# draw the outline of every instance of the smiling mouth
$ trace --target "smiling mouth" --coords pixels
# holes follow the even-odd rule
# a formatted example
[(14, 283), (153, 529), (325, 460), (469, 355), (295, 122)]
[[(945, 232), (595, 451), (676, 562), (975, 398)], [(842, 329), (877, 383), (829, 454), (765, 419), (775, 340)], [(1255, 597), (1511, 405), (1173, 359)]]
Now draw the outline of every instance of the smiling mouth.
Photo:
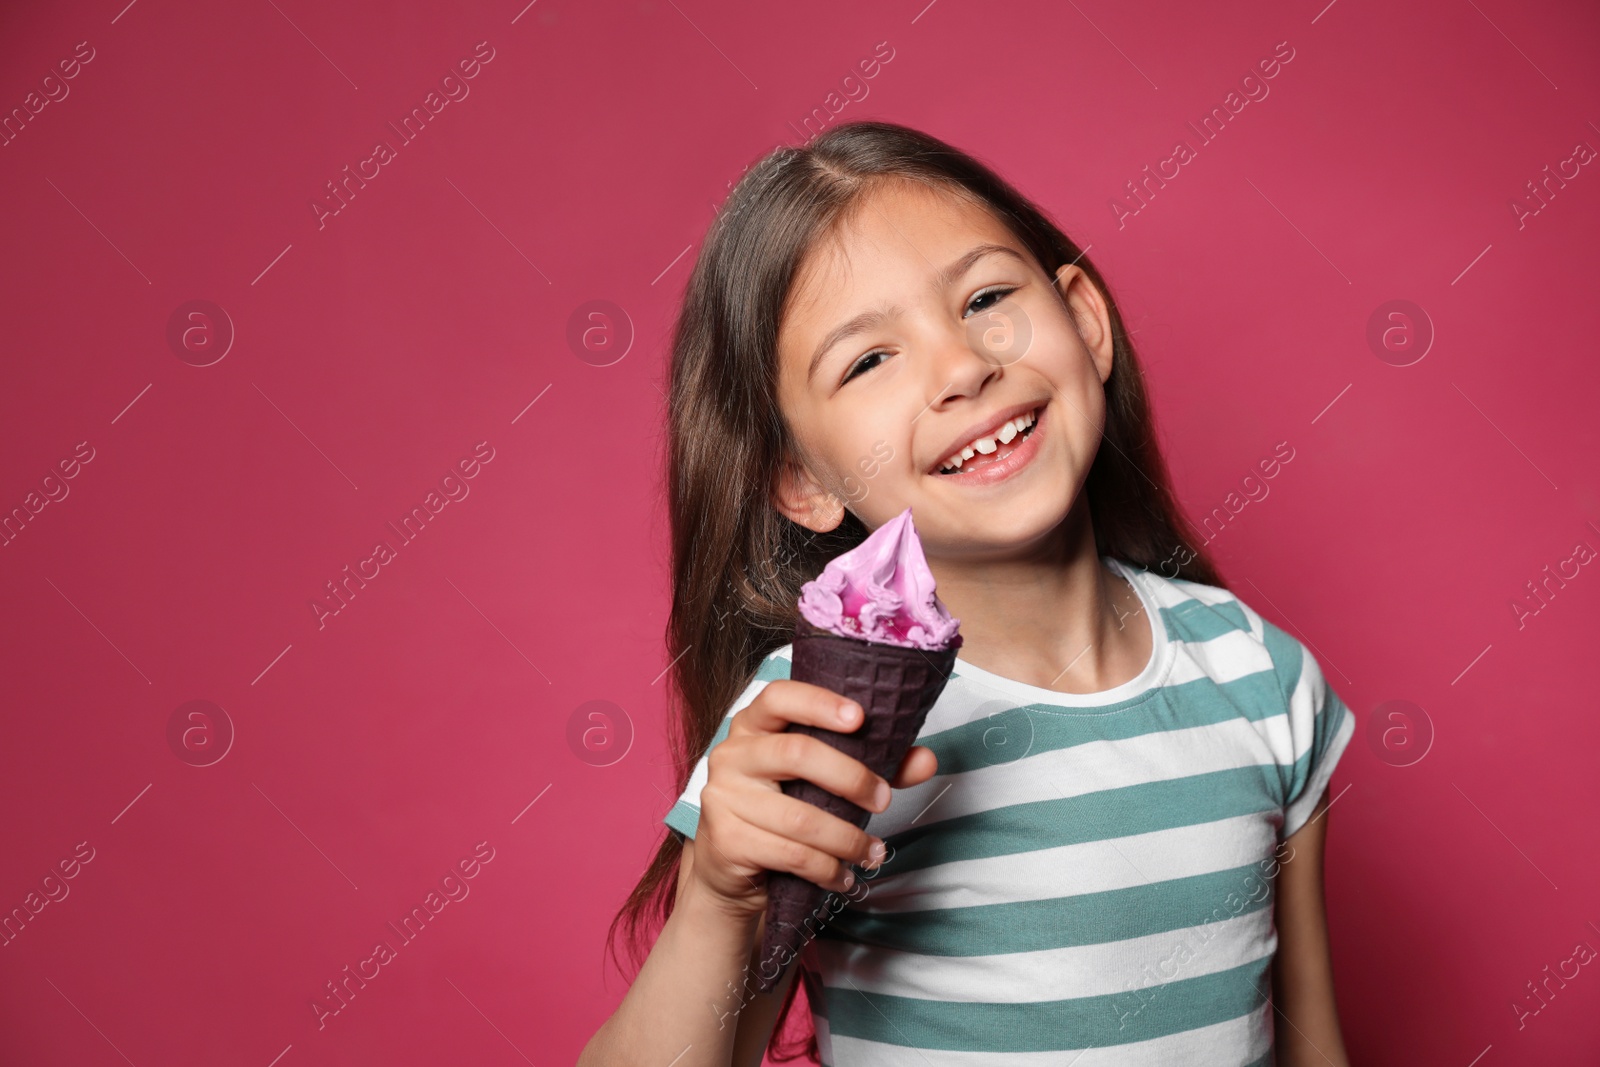
[[(1043, 405), (1002, 426), (999, 432), (970, 442), (959, 452), (946, 459), (937, 472), (940, 476), (951, 476), (981, 469), (1005, 458), (1028, 438), (1036, 428)], [(1003, 437), (1008, 433), (1012, 434), (1008, 440)], [(1021, 429), (1017, 429), (1017, 423), (1023, 423)]]

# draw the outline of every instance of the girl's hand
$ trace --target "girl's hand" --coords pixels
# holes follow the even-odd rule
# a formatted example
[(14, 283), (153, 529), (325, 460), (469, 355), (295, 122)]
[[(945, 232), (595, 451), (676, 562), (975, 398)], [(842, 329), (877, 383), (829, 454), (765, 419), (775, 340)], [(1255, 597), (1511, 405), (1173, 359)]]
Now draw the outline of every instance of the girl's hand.
[(871, 870), (883, 862), (882, 842), (853, 824), (782, 792), (779, 781), (801, 778), (875, 813), (889, 807), (891, 787), (906, 788), (930, 779), (938, 769), (936, 757), (926, 746), (911, 747), (891, 783), (885, 781), (861, 763), (811, 736), (784, 731), (793, 722), (849, 733), (864, 722), (861, 706), (821, 686), (780, 678), (763, 687), (751, 703), (732, 717), (728, 736), (709, 753), (707, 782), (702, 789), (694, 862), (687, 875), (740, 915), (764, 913), (767, 901), (765, 871), (785, 870), (828, 890), (845, 891), (849, 862)]

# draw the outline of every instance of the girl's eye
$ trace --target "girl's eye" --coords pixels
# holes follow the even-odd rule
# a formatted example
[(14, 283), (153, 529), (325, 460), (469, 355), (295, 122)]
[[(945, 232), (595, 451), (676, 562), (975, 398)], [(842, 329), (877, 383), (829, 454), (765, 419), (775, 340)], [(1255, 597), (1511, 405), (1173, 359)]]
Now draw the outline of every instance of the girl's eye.
[(868, 353), (861, 357), (851, 368), (841, 383), (843, 384), (849, 381), (861, 371), (872, 369), (876, 364), (868, 365), (867, 361), (874, 356), (886, 356), (891, 354), (880, 349)]
[[(981, 311), (991, 307), (1016, 291), (1016, 287), (1002, 287), (994, 288), (978, 293), (968, 305), (968, 309)], [(850, 381), (860, 373), (871, 369), (879, 364), (867, 362), (876, 356), (886, 357), (892, 353), (881, 349), (877, 349), (863, 355), (850, 369), (842, 381), (841, 385)], [(979, 307), (979, 303), (993, 298), (991, 302)]]
[(968, 306), (970, 309), (987, 298), (994, 298), (993, 302), (977, 310), (983, 310), (998, 302), (1016, 291), (1016, 287), (998, 287), (993, 289), (986, 290), (976, 295)]

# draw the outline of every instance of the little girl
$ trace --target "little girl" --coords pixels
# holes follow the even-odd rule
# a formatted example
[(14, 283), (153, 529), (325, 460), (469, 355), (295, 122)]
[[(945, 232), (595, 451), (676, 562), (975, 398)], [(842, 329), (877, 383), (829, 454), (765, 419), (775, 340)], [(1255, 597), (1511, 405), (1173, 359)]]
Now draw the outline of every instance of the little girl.
[[(1321, 892), (1327, 785), (1355, 724), (1306, 648), (1224, 588), (1172, 497), (1133, 347), (1108, 287), (1087, 257), (1039, 209), (975, 159), (934, 138), (894, 124), (858, 121), (767, 156), (741, 180), (710, 230), (688, 286), (672, 351), (669, 472), (673, 591), (670, 623), (680, 795), (664, 817), (670, 832), (618, 917), (637, 949), (640, 926), (666, 921), (622, 1004), (585, 1047), (581, 1065), (758, 1067), (766, 1050), (777, 1059), (797, 986), (804, 984), (813, 1028), (802, 1049), (826, 1067), (1344, 1064)], [(965, 638), (953, 675), (892, 782), (788, 724), (857, 729), (862, 709), (825, 689), (787, 678), (799, 589), (832, 558), (908, 507), (942, 599)], [(766, 995), (755, 990), (769, 870), (789, 871), (849, 898)], [(865, 831), (781, 792), (787, 778), (804, 778), (873, 812)]]

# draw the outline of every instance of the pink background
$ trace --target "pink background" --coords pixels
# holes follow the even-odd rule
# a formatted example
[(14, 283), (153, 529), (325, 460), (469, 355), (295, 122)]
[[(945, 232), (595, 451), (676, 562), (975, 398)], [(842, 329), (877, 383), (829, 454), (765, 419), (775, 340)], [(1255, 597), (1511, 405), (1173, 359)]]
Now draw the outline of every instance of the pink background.
[[(0, 149), (7, 341), (0, 401), (0, 509), (9, 514), (85, 440), (94, 457), (0, 547), (5, 693), (0, 909), (20, 908), (82, 841), (94, 856), (0, 951), (0, 1061), (85, 1064), (570, 1063), (626, 987), (602, 956), (605, 927), (658, 841), (673, 779), (663, 738), (667, 552), (660, 476), (666, 335), (700, 240), (729, 186), (886, 41), (894, 56), (831, 121), (877, 116), (923, 128), (983, 157), (1045, 206), (1104, 269), (1136, 334), (1183, 503), (1198, 518), (1285, 440), (1296, 457), (1210, 544), (1236, 593), (1313, 646), (1361, 725), (1335, 776), (1326, 885), (1339, 999), (1352, 1057), (1365, 1064), (1569, 1063), (1600, 1040), (1600, 972), (1591, 964), (1518, 1029), (1527, 984), (1600, 937), (1594, 672), (1600, 568), (1590, 563), (1519, 626), (1512, 602), (1583, 543), (1600, 550), (1595, 403), (1600, 165), (1586, 165), (1520, 226), (1509, 202), (1581, 142), (1600, 148), (1596, 11), (1578, 3), (1112, 3), (748, 5), (721, 0), (514, 1), (411, 10), (286, 0), (230, 6), (113, 1), (0, 15), (0, 105), (9, 114), (85, 39), (95, 57)], [(319, 1030), (311, 1002), (482, 841), (494, 856), (427, 928)], [(1110, 202), (1285, 40), (1295, 55), (1217, 138), (1120, 228)], [(321, 628), (311, 603), (483, 441), (494, 458)], [(1395, 367), (1368, 348), (1368, 317), (1395, 298), (1421, 305), (1437, 336), (1420, 362)], [(591, 767), (568, 740), (571, 716), (591, 699), (620, 706), (635, 735), (618, 762)], [(1435, 739), (1415, 765), (1367, 738), (1373, 708), (1393, 699), (1421, 706)], [(494, 56), (410, 145), (388, 129), (484, 40)], [(321, 228), (310, 202), (382, 137), (398, 155)], [(237, 337), (216, 363), (218, 327), (169, 344), (168, 319), (191, 299), (224, 308)], [(194, 767), (224, 736), (220, 715), (174, 746), (168, 723), (192, 699), (219, 705), (235, 735), (221, 761)], [(623, 309), (596, 352), (568, 345), (569, 320), (591, 299)]]

